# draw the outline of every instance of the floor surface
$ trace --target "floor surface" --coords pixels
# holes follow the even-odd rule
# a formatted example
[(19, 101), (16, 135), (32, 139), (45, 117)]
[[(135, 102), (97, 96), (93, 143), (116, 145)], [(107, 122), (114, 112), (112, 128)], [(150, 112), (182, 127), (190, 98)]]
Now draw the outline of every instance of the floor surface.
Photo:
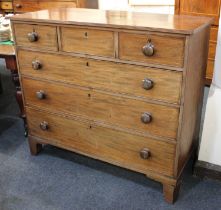
[[(43, 151), (37, 156), (31, 156), (28, 147), (27, 140), (24, 136), (23, 122), (18, 116), (19, 111), (14, 96), (15, 89), (11, 81), (10, 74), (4, 67), (4, 65), (1, 60), (0, 65), (0, 72), (3, 85), (3, 94), (0, 95), (0, 210), (162, 210), (172, 209), (179, 210), (217, 210), (221, 209), (221, 183), (213, 180), (201, 180), (192, 176), (191, 162), (185, 171), (178, 201), (173, 205), (168, 204), (163, 200), (162, 188), (161, 184), (146, 178), (144, 175), (130, 171), (108, 164), (50, 146), (45, 147)], [(205, 98), (208, 92), (207, 88)]]

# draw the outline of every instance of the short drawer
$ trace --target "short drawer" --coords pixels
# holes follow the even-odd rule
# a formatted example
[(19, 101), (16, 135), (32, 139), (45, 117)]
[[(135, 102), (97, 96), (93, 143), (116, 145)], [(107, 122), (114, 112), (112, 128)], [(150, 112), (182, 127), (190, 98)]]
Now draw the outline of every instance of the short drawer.
[(119, 55), (120, 59), (127, 60), (142, 62), (153, 64), (165, 65), (169, 66), (180, 67), (182, 68), (184, 63), (184, 53), (185, 37), (179, 37), (166, 35), (146, 34), (140, 34), (121, 32), (123, 33), (119, 33)]
[(210, 41), (217, 42), (218, 31), (218, 27), (213, 26), (212, 28), (211, 26), (210, 37)]
[[(151, 171), (158, 173), (164, 174), (169, 176), (173, 176), (175, 145), (159, 141), (144, 137), (134, 135), (98, 126), (88, 122), (81, 122), (66, 118), (27, 108), (27, 115), (29, 131), (30, 135), (46, 139), (51, 144), (89, 156), (98, 159), (124, 167), (133, 170), (138, 171), (145, 174), (146, 172)], [(145, 160), (143, 155), (147, 154)]]
[(209, 59), (208, 59), (207, 63), (206, 78), (208, 79), (212, 79), (213, 78), (214, 68), (214, 62), (216, 61)]
[(57, 40), (57, 36), (56, 27), (52, 26), (48, 26), (27, 24), (21, 24), (17, 23), (13, 25), (15, 26), (14, 27), (16, 44), (19, 46), (34, 48), (55, 51), (59, 50), (58, 49)]
[(40, 10), (56, 8), (63, 8), (76, 7), (76, 1), (72, 0), (58, 1), (36, 1), (18, 0), (14, 0), (13, 3), (14, 7), (14, 11), (19, 13), (20, 12), (30, 12)]
[(60, 28), (61, 34), (61, 47), (62, 51), (86, 54), (102, 56), (110, 57), (114, 57), (115, 54), (114, 49), (114, 33), (111, 31), (107, 31), (94, 29), (84, 28), (66, 27), (62, 27)]
[(119, 127), (142, 132), (148, 133), (152, 135), (156, 135), (175, 139), (177, 133), (179, 109), (162, 105), (148, 103), (143, 101), (122, 97), (122, 95), (113, 95), (91, 90), (86, 88), (82, 89), (74, 87), (51, 82), (34, 80), (23, 77), (22, 81), (26, 106), (27, 105), (32, 106), (37, 106), (41, 108), (56, 112), (63, 112), (74, 115), (108, 124)]
[(209, 44), (209, 49), (208, 58), (216, 60), (215, 59), (216, 49), (216, 45), (218, 44), (211, 42)]
[[(116, 63), (104, 61), (66, 56), (51, 54), (47, 54), (36, 52), (31, 52), (22, 50), (18, 50), (18, 55), (20, 71), (22, 74), (40, 78), (46, 78), (52, 80), (56, 80), (79, 85), (81, 86), (104, 90), (136, 96), (148, 99), (156, 100), (179, 104), (180, 100), (182, 79), (182, 72), (164, 70), (153, 68)], [(41, 63), (41, 68), (35, 71), (32, 67), (32, 62), (37, 62)]]
[(13, 8), (12, 3), (13, 2), (9, 2), (5, 1), (7, 2), (2, 2), (0, 3), (1, 7), (1, 9), (6, 10), (11, 10)]

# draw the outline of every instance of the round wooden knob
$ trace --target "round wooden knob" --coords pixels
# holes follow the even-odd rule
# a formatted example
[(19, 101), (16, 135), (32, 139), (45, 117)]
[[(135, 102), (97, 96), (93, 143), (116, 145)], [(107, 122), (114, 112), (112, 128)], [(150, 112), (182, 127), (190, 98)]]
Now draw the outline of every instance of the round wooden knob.
[(150, 113), (146, 112), (142, 114), (141, 117), (141, 121), (145, 124), (147, 124), (151, 122), (152, 120), (152, 115)]
[(22, 5), (20, 4), (16, 4), (15, 6), (17, 9), (22, 8)]
[(44, 131), (48, 130), (49, 128), (49, 126), (47, 122), (45, 121), (44, 121), (40, 123), (40, 128)]
[(46, 97), (46, 95), (44, 91), (42, 90), (38, 91), (36, 93), (37, 98), (41, 100), (41, 99), (45, 99)]
[(151, 155), (150, 150), (146, 148), (145, 148), (141, 150), (140, 153), (140, 157), (143, 159), (148, 159)]
[(34, 70), (38, 70), (41, 69), (42, 65), (40, 61), (36, 60), (32, 62), (32, 67)]
[(32, 33), (28, 33), (27, 37), (28, 35), (28, 40), (31, 42), (36, 42), (38, 40), (38, 36), (37, 32), (30, 32)]
[(147, 90), (149, 90), (153, 88), (154, 83), (151, 79), (145, 78), (143, 81), (143, 88)]
[(143, 46), (142, 50), (144, 55), (146, 56), (150, 56), (149, 57), (154, 55), (154, 45), (152, 44), (150, 39), (149, 39), (147, 44)]

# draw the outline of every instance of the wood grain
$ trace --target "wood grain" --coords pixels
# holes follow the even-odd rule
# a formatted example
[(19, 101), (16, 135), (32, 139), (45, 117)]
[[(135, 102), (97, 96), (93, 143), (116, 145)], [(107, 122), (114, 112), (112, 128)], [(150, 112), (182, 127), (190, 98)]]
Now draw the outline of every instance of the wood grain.
[(210, 85), (212, 81), (214, 64), (215, 59), (214, 58), (215, 51), (217, 43), (217, 38), (219, 21), (220, 11), (220, 5), (221, 1), (219, 0), (176, 0), (176, 8), (180, 8), (175, 10), (176, 14), (184, 14), (188, 15), (205, 16), (214, 17), (214, 21), (213, 24), (215, 24), (211, 27), (210, 38), (210, 43), (209, 56), (207, 68), (205, 77), (206, 85)]
[[(145, 138), (96, 126), (90, 123), (76, 121), (49, 114), (32, 109), (27, 108), (28, 122), (30, 134), (39, 137), (50, 140), (51, 144), (62, 145), (71, 149), (81, 154), (83, 154), (112, 163), (134, 170), (144, 173), (148, 170), (171, 176), (173, 172), (173, 167), (175, 147), (167, 143), (156, 141), (152, 139)], [(151, 152), (151, 156), (149, 159), (145, 160), (140, 157), (140, 150), (147, 147)], [(47, 121), (49, 124), (49, 131), (42, 131), (38, 125), (43, 121)]]
[(213, 17), (215, 18), (214, 23), (215, 25), (219, 25), (219, 19), (220, 5), (221, 1), (219, 0), (180, 0), (180, 14), (193, 15), (197, 15)]
[(207, 66), (206, 75), (206, 79), (212, 80), (213, 76), (215, 61), (212, 59), (208, 59)]
[[(120, 33), (119, 36), (119, 55), (120, 59), (140, 61), (150, 63), (154, 63), (159, 64), (179, 67), (183, 67), (184, 47), (185, 42), (185, 38), (179, 37), (171, 37), (168, 35), (161, 35), (151, 34), (147, 32), (146, 34), (140, 35), (142, 34), (126, 33)], [(147, 44), (147, 39), (151, 39), (151, 42), (154, 46), (154, 55), (149, 57), (144, 55), (142, 51), (142, 47)]]
[(115, 56), (114, 45), (114, 33), (110, 31), (105, 31), (92, 29), (84, 28), (60, 27), (61, 33), (61, 51), (70, 52), (84, 53), (87, 54), (98, 55), (110, 57), (114, 57)]
[[(32, 106), (32, 105), (37, 106), (40, 108), (50, 110), (54, 112), (63, 112), (81, 116), (88, 119), (100, 121), (122, 127), (149, 133), (149, 134), (162, 136), (175, 139), (178, 125), (178, 121), (179, 109), (160, 105), (152, 104), (137, 100), (135, 100), (119, 95), (113, 95), (87, 89), (81, 89), (58, 84), (59, 83), (46, 82), (23, 78), (22, 81), (25, 100), (27, 105)], [(141, 115), (146, 112), (151, 113), (153, 118), (152, 122), (148, 124), (141, 123)], [(42, 90), (46, 93), (46, 98), (40, 101), (36, 96), (36, 92)]]
[(14, 11), (17, 13), (24, 12), (29, 12), (41, 10), (53, 8), (61, 8), (76, 7), (77, 5), (77, 0), (66, 0), (64, 1), (60, 0), (50, 1), (46, 0), (48, 1), (41, 0), (39, 1), (15, 0), (13, 2)]
[[(33, 24), (21, 24), (17, 23), (19, 24), (14, 24), (14, 30), (15, 34), (14, 35), (16, 43), (16, 45), (21, 46), (34, 48), (43, 49), (54, 51), (57, 51), (58, 48), (57, 43), (57, 38), (56, 27), (54, 26), (35, 25)], [(30, 42), (28, 39), (27, 34), (33, 32), (33, 31), (37, 32), (38, 36), (38, 40), (35, 42)]]
[(11, 10), (13, 8), (12, 3), (13, 2), (7, 1), (9, 2), (6, 1), (4, 2), (0, 2), (0, 8), (4, 10)]
[(198, 30), (202, 27), (211, 23), (213, 19), (205, 17), (197, 17), (173, 15), (160, 14), (151, 14), (139, 12), (121, 11), (108, 11), (92, 9), (72, 8), (59, 8), (55, 9), (47, 10), (23, 14), (12, 17), (11, 19), (15, 21), (24, 21), (42, 23), (54, 23), (66, 25), (70, 25), (93, 26), (108, 28), (129, 29), (138, 30), (163, 32), (183, 34), (192, 34)]
[[(29, 76), (63, 82), (82, 86), (90, 88), (111, 91), (117, 93), (127, 94), (140, 97), (147, 99), (163, 101), (171, 103), (180, 104), (181, 90), (182, 73), (174, 71), (166, 71), (166, 70), (118, 63), (82, 58), (38, 52), (19, 50), (18, 52), (18, 56), (21, 74), (27, 75)], [(145, 90), (142, 86), (142, 81), (146, 78), (151, 79), (154, 83), (154, 87), (149, 90)], [(42, 68), (38, 71), (33, 70), (31, 65), (34, 60), (39, 60), (42, 64)]]

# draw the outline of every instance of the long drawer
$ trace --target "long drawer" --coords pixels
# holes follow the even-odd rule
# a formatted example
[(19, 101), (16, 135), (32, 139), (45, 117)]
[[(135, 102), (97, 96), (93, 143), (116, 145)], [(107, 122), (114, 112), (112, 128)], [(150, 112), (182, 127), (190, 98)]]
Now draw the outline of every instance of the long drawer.
[(44, 49), (45, 50), (56, 51), (58, 50), (57, 39), (57, 34), (56, 27), (54, 26), (49, 26), (30, 24), (23, 24), (17, 23), (15, 24), (14, 25), (14, 29), (16, 44), (19, 46), (30, 48)]
[[(29, 130), (29, 134), (35, 136), (48, 140), (52, 144), (83, 154), (115, 164), (124, 167), (144, 173), (150, 170), (155, 172), (164, 174), (169, 176), (173, 175), (175, 149), (175, 145), (159, 141), (114, 130), (98, 126), (88, 122), (81, 122), (35, 110), (34, 109), (26, 108)], [(145, 155), (146, 150), (146, 160), (141, 154)]]
[(126, 60), (139, 61), (147, 63), (157, 64), (178, 67), (183, 67), (184, 61), (184, 55), (185, 37), (179, 37), (167, 35), (158, 35), (149, 33), (143, 34), (130, 33), (120, 32), (119, 35), (119, 55), (120, 59)]
[(71, 114), (80, 116), (105, 123), (111, 124), (115, 126), (120, 126), (120, 127), (143, 132), (146, 132), (152, 135), (157, 135), (170, 138), (176, 138), (178, 122), (179, 109), (162, 105), (153, 104), (138, 100), (133, 99), (126, 97), (122, 97), (122, 95), (114, 95), (103, 92), (94, 91), (86, 88), (82, 89), (74, 87), (51, 82), (34, 80), (23, 77), (22, 81), (26, 105), (35, 106), (57, 112), (65, 112)]
[[(160, 69), (116, 63), (105, 61), (101, 61), (90, 59), (67, 56), (37, 52), (19, 50), (18, 53), (19, 65), (21, 74), (39, 78), (45, 78), (51, 80), (55, 80), (92, 88), (110, 91), (117, 93), (127, 94), (147, 99), (156, 100), (179, 104), (180, 103), (182, 79), (182, 72), (170, 71)], [(39, 70), (34, 70), (32, 66), (32, 62), (41, 64)]]

